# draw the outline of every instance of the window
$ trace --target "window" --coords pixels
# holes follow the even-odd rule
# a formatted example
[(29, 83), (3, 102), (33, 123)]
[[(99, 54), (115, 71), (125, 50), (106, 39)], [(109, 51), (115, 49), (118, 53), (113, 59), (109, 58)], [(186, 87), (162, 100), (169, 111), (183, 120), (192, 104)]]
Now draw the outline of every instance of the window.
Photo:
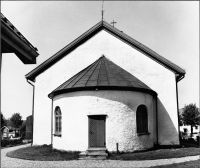
[(61, 122), (62, 124), (62, 116), (61, 112), (60, 107), (57, 106), (55, 109), (55, 135), (61, 135), (62, 126)]
[(140, 134), (148, 134), (148, 116), (147, 109), (145, 105), (142, 105), (138, 106), (136, 113), (137, 130), (137, 133)]

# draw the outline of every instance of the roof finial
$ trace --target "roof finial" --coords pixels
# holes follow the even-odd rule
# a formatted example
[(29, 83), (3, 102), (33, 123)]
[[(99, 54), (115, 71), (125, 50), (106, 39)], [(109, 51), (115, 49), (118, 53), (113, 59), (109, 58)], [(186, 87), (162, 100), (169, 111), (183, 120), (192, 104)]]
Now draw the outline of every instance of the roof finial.
[(102, 0), (102, 12), (101, 10), (102, 16), (102, 22), (103, 20), (103, 13), (104, 15), (103, 4), (104, 0)]
[(113, 20), (114, 21), (110, 23), (113, 24), (113, 28), (115, 23), (118, 23)]

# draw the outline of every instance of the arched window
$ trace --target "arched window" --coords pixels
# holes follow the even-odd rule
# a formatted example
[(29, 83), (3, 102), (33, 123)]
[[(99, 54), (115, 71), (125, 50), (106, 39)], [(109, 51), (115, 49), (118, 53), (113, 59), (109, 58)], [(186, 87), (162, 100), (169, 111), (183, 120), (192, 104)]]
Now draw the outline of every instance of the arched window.
[(55, 111), (55, 134), (56, 134), (60, 135), (61, 133), (62, 127), (62, 123), (61, 125), (62, 121), (62, 116), (61, 112), (60, 107), (56, 106)]
[(137, 133), (148, 133), (148, 116), (147, 109), (145, 105), (141, 105), (139, 106), (138, 106), (136, 114), (137, 129)]

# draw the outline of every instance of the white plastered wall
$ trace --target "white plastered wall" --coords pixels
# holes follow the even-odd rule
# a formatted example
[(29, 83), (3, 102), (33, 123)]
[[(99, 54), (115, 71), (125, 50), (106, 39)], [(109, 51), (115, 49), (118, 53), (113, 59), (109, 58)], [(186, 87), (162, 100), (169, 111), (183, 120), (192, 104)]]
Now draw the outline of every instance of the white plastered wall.
[(169, 70), (137, 50), (110, 34), (104, 30), (102, 30), (80, 46), (42, 73), (36, 77), (35, 99), (34, 128), (34, 144), (47, 144), (51, 143), (51, 101), (47, 95), (53, 90), (74, 75), (95, 61), (104, 54), (110, 60), (132, 74), (150, 87), (158, 93), (158, 119), (159, 143), (164, 145), (175, 144), (179, 144), (178, 133), (177, 102), (176, 101), (176, 85), (174, 73)]
[[(58, 136), (53, 137), (53, 148), (65, 150), (74, 150), (83, 151), (87, 150), (88, 146), (88, 115), (107, 115), (106, 120), (105, 128), (106, 140), (106, 148), (110, 151), (116, 151), (116, 143), (119, 143), (119, 151), (131, 151), (143, 149), (147, 149), (153, 147), (154, 143), (154, 136), (156, 136), (155, 129), (155, 125), (156, 119), (154, 115), (155, 109), (152, 96), (148, 94), (136, 92), (124, 91), (80, 91), (78, 92), (73, 92), (59, 95), (54, 98), (53, 105), (53, 110), (57, 106), (59, 106), (61, 110), (62, 114), (62, 137), (56, 137)], [(148, 112), (148, 125), (149, 135), (138, 135), (136, 131), (136, 113), (137, 107), (142, 104), (147, 106)], [(53, 129), (55, 132), (55, 117), (53, 120)]]

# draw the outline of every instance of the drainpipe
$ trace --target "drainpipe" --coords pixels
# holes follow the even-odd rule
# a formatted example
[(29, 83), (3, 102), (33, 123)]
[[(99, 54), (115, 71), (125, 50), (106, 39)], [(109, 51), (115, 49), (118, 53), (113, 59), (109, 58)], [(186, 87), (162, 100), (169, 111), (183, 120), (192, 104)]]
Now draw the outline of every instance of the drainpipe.
[(157, 143), (156, 141), (157, 144), (155, 145), (158, 145), (158, 113), (157, 100), (158, 99), (156, 95), (155, 99), (156, 103), (156, 131)]
[(27, 82), (31, 85), (33, 86), (33, 96), (32, 109), (32, 123), (33, 121), (32, 129), (32, 140), (31, 147), (33, 144), (33, 138), (34, 124), (34, 103), (35, 89), (35, 85), (34, 85), (30, 82), (29, 81), (27, 78)]
[(1, 110), (1, 94), (2, 96), (1, 89), (1, 77), (2, 63), (2, 54), (1, 52), (0, 59), (0, 113), (2, 113)]
[(178, 96), (178, 82), (177, 78), (174, 79), (176, 79), (175, 83), (176, 81), (176, 94), (177, 104), (177, 108), (178, 122), (178, 130), (179, 142), (181, 146), (180, 132), (180, 123), (179, 110)]
[(52, 101), (51, 114), (51, 146), (53, 149), (53, 99), (52, 97)]

